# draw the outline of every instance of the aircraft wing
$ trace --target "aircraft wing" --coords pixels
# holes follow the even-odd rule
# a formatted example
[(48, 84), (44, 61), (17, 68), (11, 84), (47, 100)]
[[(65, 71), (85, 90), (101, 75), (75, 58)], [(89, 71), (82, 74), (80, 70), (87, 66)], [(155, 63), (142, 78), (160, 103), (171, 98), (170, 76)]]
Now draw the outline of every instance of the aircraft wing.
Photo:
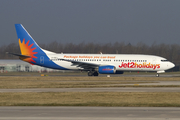
[(99, 66), (101, 65), (99, 64), (90, 63), (78, 61), (63, 59), (61, 59), (59, 60), (67, 61), (72, 63), (72, 66), (76, 66), (84, 69), (85, 70), (94, 69), (98, 67)]

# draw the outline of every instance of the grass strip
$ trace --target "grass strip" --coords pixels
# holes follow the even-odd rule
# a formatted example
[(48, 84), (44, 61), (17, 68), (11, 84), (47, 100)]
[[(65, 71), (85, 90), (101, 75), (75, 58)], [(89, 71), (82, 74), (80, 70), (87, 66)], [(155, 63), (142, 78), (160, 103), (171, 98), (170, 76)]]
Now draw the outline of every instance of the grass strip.
[(146, 93), (138, 92), (134, 93), (128, 92), (130, 93), (118, 92), (85, 92), (87, 93), (81, 92), (73, 92), (57, 93), (51, 92), (53, 93), (0, 93), (0, 106), (108, 106), (137, 107), (180, 107), (180, 93)]
[[(101, 87), (99, 88), (106, 87), (125, 87), (125, 85), (120, 86), (122, 85), (119, 84), (132, 84), (149, 83), (153, 83), (151, 82), (110, 82), (112, 81), (102, 82), (94, 81), (90, 82), (78, 81), (76, 82), (72, 81), (74, 82), (70, 82), (66, 81), (68, 82), (55, 81), (51, 82), (52, 81), (35, 81), (37, 82), (31, 81), (0, 81), (0, 89), (18, 89), (22, 88), (20, 89), (31, 88), (90, 88)], [(136, 84), (135, 86), (137, 86)]]

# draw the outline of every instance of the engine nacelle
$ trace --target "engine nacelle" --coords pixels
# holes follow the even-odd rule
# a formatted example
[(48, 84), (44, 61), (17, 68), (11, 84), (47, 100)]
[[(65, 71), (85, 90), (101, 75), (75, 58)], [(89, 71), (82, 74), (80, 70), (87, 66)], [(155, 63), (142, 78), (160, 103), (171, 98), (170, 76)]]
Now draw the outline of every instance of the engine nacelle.
[(117, 71), (115, 66), (108, 65), (106, 66), (99, 66), (98, 72), (101, 74), (122, 74), (125, 72), (121, 71)]
[(109, 66), (99, 66), (98, 72), (101, 74), (112, 74), (116, 73), (116, 67), (114, 66), (107, 65)]

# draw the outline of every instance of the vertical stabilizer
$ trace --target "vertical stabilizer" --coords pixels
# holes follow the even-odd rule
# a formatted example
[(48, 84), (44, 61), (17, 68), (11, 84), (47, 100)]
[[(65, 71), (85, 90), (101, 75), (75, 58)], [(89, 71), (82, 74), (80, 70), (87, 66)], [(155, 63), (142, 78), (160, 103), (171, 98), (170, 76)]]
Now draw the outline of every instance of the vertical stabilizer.
[(31, 36), (21, 24), (15, 24), (15, 26), (16, 30), (19, 43), (20, 49), (22, 55), (30, 56), (30, 58), (19, 57), (21, 58), (19, 59), (21, 59), (32, 64), (35, 64), (37, 60), (38, 58), (39, 60), (38, 56), (39, 54), (44, 55), (45, 55), (45, 53), (38, 45)]
[(53, 52), (51, 52), (43, 49), (39, 47), (39, 46), (34, 40), (31, 36), (21, 24), (15, 24), (15, 26), (17, 34), (18, 39), (21, 52), (21, 55), (13, 54), (14, 55), (20, 56), (19, 57), (20, 59), (24, 61), (29, 62), (31, 64), (33, 64), (45, 67), (56, 69), (66, 70), (68, 69), (64, 68), (52, 61), (50, 59), (48, 56), (51, 54), (52, 56), (52, 54), (57, 55)]

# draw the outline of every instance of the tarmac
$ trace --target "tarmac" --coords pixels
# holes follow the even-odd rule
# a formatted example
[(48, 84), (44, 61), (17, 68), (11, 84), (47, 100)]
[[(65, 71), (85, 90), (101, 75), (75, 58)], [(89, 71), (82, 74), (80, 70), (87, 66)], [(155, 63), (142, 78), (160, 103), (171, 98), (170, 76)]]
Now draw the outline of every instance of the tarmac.
[(180, 116), (180, 108), (178, 107), (150, 107), (0, 107), (0, 120), (93, 120), (143, 120), (179, 120)]
[[(0, 89), (0, 91), (1, 93), (6, 92), (180, 92), (180, 87), (137, 87), (140, 85), (172, 85), (180, 85), (180, 81), (152, 81), (152, 83), (147, 83), (131, 84), (119, 84), (120, 85), (131, 85), (135, 87), (115, 87), (99, 88), (101, 87), (95, 88), (34, 88), (18, 89)], [(125, 81), (128, 82), (133, 82), (131, 81)], [(119, 85), (117, 84), (115, 84), (115, 85)], [(139, 81), (142, 82), (144, 81)], [(74, 80), (73, 82), (75, 82)], [(137, 80), (136, 82), (138, 82)], [(151, 82), (150, 80), (149, 82)]]
[(180, 92), (180, 87), (115, 87), (109, 88), (109, 87), (107, 88), (38, 88), (22, 89), (0, 89), (1, 94), (3, 92)]

